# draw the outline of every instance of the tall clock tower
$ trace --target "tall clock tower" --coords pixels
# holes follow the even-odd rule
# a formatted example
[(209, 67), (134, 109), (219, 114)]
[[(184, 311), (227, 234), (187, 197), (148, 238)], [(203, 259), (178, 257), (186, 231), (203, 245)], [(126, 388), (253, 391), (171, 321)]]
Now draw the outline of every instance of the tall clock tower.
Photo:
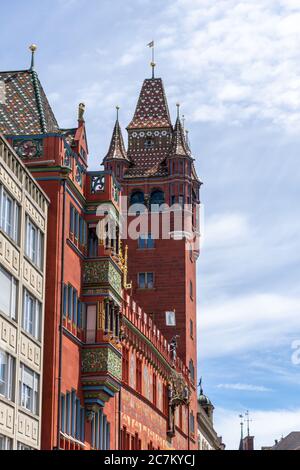
[[(104, 160), (105, 169), (114, 171), (120, 182), (123, 194), (127, 195), (129, 212), (128, 221), (129, 226), (135, 218), (140, 216), (138, 212), (129, 210), (135, 204), (144, 204), (148, 211), (148, 229), (141, 228), (139, 240), (129, 237), (126, 241), (129, 247), (128, 264), (128, 279), (132, 281), (134, 298), (153, 318), (155, 323), (166, 338), (171, 341), (175, 338), (177, 343), (177, 353), (190, 370), (191, 381), (196, 385), (197, 354), (196, 301), (196, 263), (198, 256), (198, 250), (184, 231), (175, 231), (171, 224), (167, 237), (162, 237), (162, 231), (166, 233), (163, 220), (168, 207), (174, 205), (181, 206), (190, 205), (192, 217), (192, 235), (196, 235), (197, 208), (200, 202), (199, 197), (200, 183), (195, 170), (194, 161), (179, 114), (178, 106), (176, 124), (172, 124), (162, 78), (152, 78), (144, 80), (133, 118), (127, 128), (128, 134), (128, 150), (125, 150), (118, 120), (115, 126), (109, 152)], [(151, 233), (154, 212), (160, 223), (160, 234)], [(193, 393), (192, 406), (196, 408), (196, 394)]]

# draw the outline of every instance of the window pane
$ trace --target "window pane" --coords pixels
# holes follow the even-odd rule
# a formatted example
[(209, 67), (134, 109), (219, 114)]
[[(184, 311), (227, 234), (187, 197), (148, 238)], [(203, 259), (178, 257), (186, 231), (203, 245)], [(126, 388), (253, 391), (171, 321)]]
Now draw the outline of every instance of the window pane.
[(8, 357), (6, 353), (2, 351), (0, 351), (0, 393), (2, 396), (6, 396), (7, 392), (7, 388), (8, 362)]
[(154, 284), (154, 277), (153, 273), (147, 273), (147, 287), (149, 288), (153, 288)]
[(11, 290), (12, 278), (6, 271), (1, 268), (0, 269), (0, 310), (7, 315), (10, 316), (11, 312)]
[(141, 288), (145, 288), (145, 273), (139, 273), (139, 287)]

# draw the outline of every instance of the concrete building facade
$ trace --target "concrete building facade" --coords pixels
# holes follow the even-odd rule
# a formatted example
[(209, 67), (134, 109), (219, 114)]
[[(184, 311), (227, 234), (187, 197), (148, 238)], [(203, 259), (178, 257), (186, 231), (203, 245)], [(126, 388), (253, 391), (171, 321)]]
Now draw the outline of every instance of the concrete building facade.
[(48, 199), (44, 193), (4, 137), (0, 133), (0, 449), (41, 449), (41, 427), (44, 323), (46, 255)]

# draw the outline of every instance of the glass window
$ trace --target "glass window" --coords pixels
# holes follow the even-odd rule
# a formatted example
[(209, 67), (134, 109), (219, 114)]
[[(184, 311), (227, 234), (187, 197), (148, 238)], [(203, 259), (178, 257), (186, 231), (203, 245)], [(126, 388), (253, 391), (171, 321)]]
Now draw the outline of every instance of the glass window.
[(41, 305), (25, 288), (24, 292), (23, 313), (23, 327), (25, 331), (33, 336), (40, 341), (41, 337)]
[(5, 270), (0, 266), (0, 310), (9, 317), (15, 320), (16, 319), (17, 297), (17, 281)]
[(29, 411), (37, 415), (39, 410), (39, 376), (33, 371), (24, 365), (20, 363), (20, 405)]
[(0, 395), (1, 395), (10, 400), (14, 400), (14, 383), (15, 359), (4, 351), (0, 350)]
[(152, 212), (158, 209), (163, 203), (164, 205), (165, 199), (164, 192), (160, 190), (156, 190), (151, 193), (150, 202)]
[(137, 204), (144, 204), (144, 193), (141, 191), (136, 191), (132, 193), (130, 199), (130, 205)]
[(22, 450), (26, 451), (31, 450), (35, 450), (35, 449), (31, 447), (20, 442), (18, 442), (17, 446), (18, 450)]
[(34, 225), (28, 217), (26, 219), (26, 254), (33, 263), (41, 270), (43, 266), (43, 251), (44, 239), (43, 235), (39, 229)]
[(154, 240), (150, 234), (147, 235), (142, 235), (139, 237), (138, 244), (138, 248), (143, 249), (155, 248), (154, 247)]
[(154, 273), (139, 273), (138, 276), (138, 284), (139, 288), (145, 288), (152, 289), (154, 286)]
[(17, 243), (19, 242), (19, 217), (20, 209), (18, 205), (15, 200), (11, 198), (0, 184), (0, 226), (5, 233)]
[(139, 288), (145, 288), (146, 286), (146, 277), (145, 273), (139, 273), (138, 284), (139, 284)]
[(12, 450), (12, 439), (1, 434), (0, 435), (0, 450)]

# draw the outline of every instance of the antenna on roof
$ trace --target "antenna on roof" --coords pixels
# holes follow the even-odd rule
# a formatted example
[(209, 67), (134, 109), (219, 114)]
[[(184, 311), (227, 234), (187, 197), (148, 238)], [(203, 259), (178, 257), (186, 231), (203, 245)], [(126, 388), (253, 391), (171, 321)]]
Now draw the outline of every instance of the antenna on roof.
[(248, 409), (245, 413), (245, 417), (246, 417), (245, 419), (247, 423), (247, 434), (249, 438), (250, 435), (250, 422), (252, 422), (251, 418), (250, 420), (250, 414)]
[(29, 50), (31, 51), (31, 63), (30, 70), (33, 70), (34, 69), (34, 65), (35, 53), (37, 49), (37, 45), (33, 44), (29, 46)]
[(241, 419), (240, 423), (241, 429), (241, 442), (243, 439), (243, 433), (244, 421), (244, 417), (241, 413), (239, 416), (240, 420)]

